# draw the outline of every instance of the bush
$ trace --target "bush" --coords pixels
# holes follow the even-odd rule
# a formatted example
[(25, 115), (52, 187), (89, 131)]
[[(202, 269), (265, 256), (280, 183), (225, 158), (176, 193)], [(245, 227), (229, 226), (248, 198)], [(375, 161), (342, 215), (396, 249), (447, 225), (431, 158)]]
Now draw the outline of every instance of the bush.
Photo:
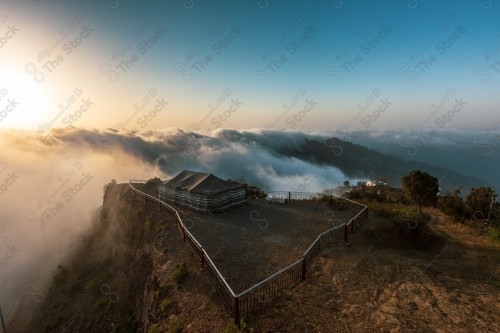
[(320, 194), (316, 199), (317, 202), (329, 202), (331, 200), (331, 196), (326, 194)]
[(168, 333), (178, 333), (182, 332), (182, 325), (181, 327), (180, 323), (175, 323), (171, 325), (168, 330)]
[(173, 272), (172, 279), (177, 285), (181, 284), (184, 279), (187, 275), (187, 267), (185, 262), (184, 261), (181, 265), (177, 264)]
[(51, 332), (55, 330), (55, 328), (56, 328), (62, 324), (66, 319), (62, 314), (58, 313), (54, 315), (53, 315), (45, 322), (43, 330), (45, 332)]
[(442, 212), (451, 217), (459, 221), (464, 221), (466, 215), (466, 211), (465, 204), (462, 198), (458, 196), (452, 195), (446, 195), (439, 198), (438, 203), (438, 207)]
[(148, 330), (148, 333), (162, 333), (163, 331), (159, 326), (158, 324), (154, 324), (150, 326)]
[(162, 312), (165, 312), (170, 306), (170, 301), (168, 299), (164, 299), (159, 305), (160, 308)]
[(380, 203), (376, 201), (370, 201), (366, 199), (359, 200), (368, 206), (369, 211), (383, 218), (389, 219), (395, 222), (404, 222), (412, 224), (417, 223), (422, 223), (430, 220), (430, 216), (425, 213), (420, 214), (417, 207), (408, 206), (403, 204)]
[(487, 230), (487, 235), (492, 241), (496, 242), (500, 242), (500, 230), (499, 228), (491, 227)]
[(144, 225), (146, 232), (149, 232), (151, 229), (151, 227), (153, 223), (153, 213), (150, 213), (146, 220), (145, 221)]
[(242, 318), (240, 321), (240, 325), (241, 329), (238, 329), (237, 325), (233, 322), (231, 321), (225, 328), (223, 332), (224, 333), (239, 333), (237, 332), (253, 333), (254, 331), (254, 329), (250, 327), (248, 327), (248, 325)]
[[(489, 187), (482, 187), (478, 188), (472, 188), (465, 201), (465, 207), (469, 215), (477, 219), (485, 219), (490, 213), (490, 207), (496, 208), (499, 204), (496, 202), (496, 195), (494, 192), (494, 190)], [(491, 214), (491, 217), (494, 218), (494, 214)]]

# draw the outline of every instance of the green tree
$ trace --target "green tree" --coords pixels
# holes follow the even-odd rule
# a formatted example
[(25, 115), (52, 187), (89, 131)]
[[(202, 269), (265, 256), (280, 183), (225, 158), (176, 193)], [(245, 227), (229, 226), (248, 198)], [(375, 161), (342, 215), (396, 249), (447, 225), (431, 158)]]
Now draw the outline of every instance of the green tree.
[(414, 202), (419, 206), (419, 214), (421, 214), (421, 210), (423, 206), (432, 206), (437, 204), (437, 195), (439, 191), (439, 180), (425, 172), (414, 170), (402, 178), (402, 189), (409, 201)]
[(478, 188), (472, 188), (470, 192), (467, 196), (465, 201), (465, 205), (467, 213), (472, 217), (479, 219), (484, 219), (493, 218), (493, 216), (490, 216), (493, 208), (497, 206), (495, 202), (497, 196), (494, 192), (494, 190), (489, 187), (482, 187)]

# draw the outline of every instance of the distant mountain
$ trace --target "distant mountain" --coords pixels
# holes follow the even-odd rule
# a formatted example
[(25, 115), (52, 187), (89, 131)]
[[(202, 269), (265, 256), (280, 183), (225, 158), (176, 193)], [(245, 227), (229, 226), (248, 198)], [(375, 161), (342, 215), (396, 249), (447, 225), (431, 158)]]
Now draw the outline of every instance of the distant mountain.
[[(446, 168), (432, 165), (415, 161), (409, 161), (386, 155), (360, 145), (341, 140), (336, 137), (326, 139), (323, 143), (316, 139), (304, 139), (303, 143), (292, 146), (276, 145), (273, 150), (277, 154), (287, 158), (291, 156), (309, 163), (324, 166), (331, 166), (339, 168), (346, 176), (353, 178), (361, 178), (372, 179), (383, 178), (388, 179), (392, 186), (400, 186), (402, 177), (406, 175), (412, 170), (422, 170), (438, 178), (442, 192), (451, 191), (453, 187), (465, 185), (465, 188), (492, 185), (480, 179), (462, 174), (454, 170), (453, 164)], [(273, 146), (272, 142), (268, 142), (269, 146)]]
[(474, 177), (482, 180), (500, 192), (500, 174), (498, 170), (500, 163), (500, 132), (498, 123), (492, 125), (490, 130), (477, 131), (454, 129), (421, 129), (412, 131), (396, 130), (381, 130), (361, 131), (333, 134), (344, 140), (361, 145), (387, 155), (407, 161), (418, 161), (430, 165), (451, 169), (464, 175)]

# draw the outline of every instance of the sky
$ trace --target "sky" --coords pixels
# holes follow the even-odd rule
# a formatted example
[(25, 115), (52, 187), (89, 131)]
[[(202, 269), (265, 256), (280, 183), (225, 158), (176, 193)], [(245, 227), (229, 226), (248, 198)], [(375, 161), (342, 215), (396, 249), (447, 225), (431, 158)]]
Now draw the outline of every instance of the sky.
[(173, 127), (193, 130), (225, 128), (320, 129), (377, 129), (414, 127), (484, 129), (497, 119), (498, 100), (495, 96), (500, 83), (500, 5), (497, 0), (439, 1), (422, 0), (374, 1), (331, 0), (313, 1), (246, 0), (236, 1), (179, 0), (134, 2), (122, 0), (88, 1), (29, 0), (23, 1), (1, 0), (0, 12), (0, 128), (17, 128), (38, 131), (71, 126), (87, 128), (158, 129)]

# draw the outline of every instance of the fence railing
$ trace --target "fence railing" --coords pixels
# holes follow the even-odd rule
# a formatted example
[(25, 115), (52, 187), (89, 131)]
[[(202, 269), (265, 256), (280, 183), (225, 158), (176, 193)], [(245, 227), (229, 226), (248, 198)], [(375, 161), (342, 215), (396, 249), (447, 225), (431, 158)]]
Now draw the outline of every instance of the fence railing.
[[(368, 217), (368, 207), (352, 200), (331, 194), (331, 198), (346, 204), (346, 206), (357, 206), (362, 208), (357, 214), (346, 223), (341, 224), (320, 234), (299, 260), (261, 281), (239, 294), (235, 294), (210, 257), (205, 251), (201, 245), (185, 226), (176, 209), (170, 205), (156, 198), (137, 189), (132, 185), (132, 181), (140, 184), (144, 181), (130, 180), (129, 185), (134, 192), (144, 197), (146, 202), (150, 201), (157, 204), (160, 208), (165, 207), (174, 213), (177, 225), (185, 243), (200, 261), (202, 268), (222, 301), (224, 306), (231, 314), (238, 325), (242, 317), (270, 302), (273, 298), (283, 290), (294, 286), (304, 280), (314, 258), (325, 248), (331, 245), (338, 239), (343, 237), (347, 241), (350, 227), (352, 234), (355, 224), (363, 217)], [(268, 193), (268, 197), (281, 198), (291, 200), (314, 200), (323, 195), (313, 193), (280, 191)]]
[(302, 192), (277, 191), (273, 191), (275, 192), (266, 192), (267, 196), (270, 198), (276, 198), (292, 200), (310, 200), (315, 199), (319, 197), (319, 194), (314, 193)]
[(303, 268), (303, 259), (300, 259), (282, 270), (274, 274), (246, 290), (236, 296), (237, 301), (239, 304), (239, 316), (244, 316), (266, 304), (270, 301), (281, 291), (294, 286), (305, 279)]

